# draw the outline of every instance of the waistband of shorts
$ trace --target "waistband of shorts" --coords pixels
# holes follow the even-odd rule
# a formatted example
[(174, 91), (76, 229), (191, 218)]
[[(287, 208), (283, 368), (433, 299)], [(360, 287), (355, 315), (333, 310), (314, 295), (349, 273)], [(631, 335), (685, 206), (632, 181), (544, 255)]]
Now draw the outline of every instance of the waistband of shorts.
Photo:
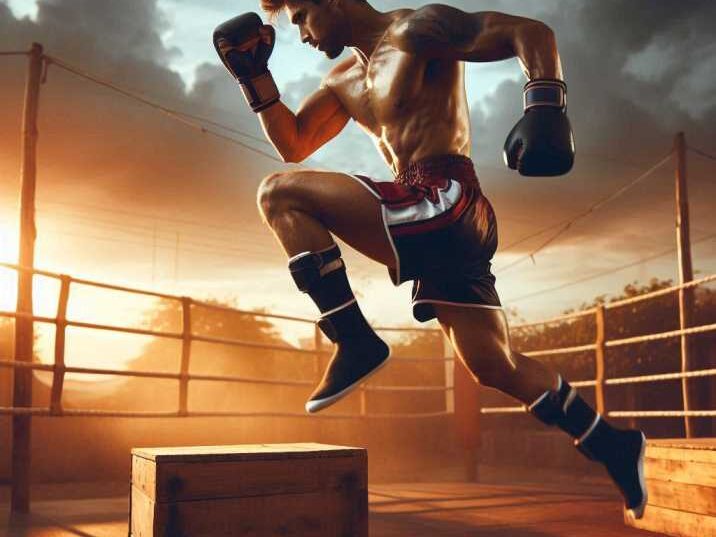
[(454, 179), (462, 183), (473, 183), (479, 187), (479, 182), (471, 159), (463, 155), (453, 154), (448, 154), (428, 157), (411, 162), (397, 174), (395, 182), (401, 184), (410, 186), (421, 185), (429, 186), (434, 183), (445, 178)]

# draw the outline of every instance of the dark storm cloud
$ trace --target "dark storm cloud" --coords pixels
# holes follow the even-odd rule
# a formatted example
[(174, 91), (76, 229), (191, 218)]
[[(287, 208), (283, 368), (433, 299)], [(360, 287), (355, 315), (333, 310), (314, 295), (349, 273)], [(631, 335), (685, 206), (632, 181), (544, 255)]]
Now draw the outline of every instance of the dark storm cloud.
[[(282, 165), (183, 125), (158, 111), (69, 74), (55, 66), (49, 66), (47, 82), (41, 88), (39, 166), (39, 194), (68, 199), (95, 197), (140, 209), (149, 209), (220, 220), (245, 221), (256, 224), (255, 191), (259, 179)], [(218, 64), (199, 68), (197, 85), (189, 95), (180, 76), (168, 68), (168, 62), (180, 52), (164, 47), (160, 36), (168, 24), (153, 0), (45, 0), (38, 2), (37, 20), (17, 20), (5, 4), (0, 4), (0, 50), (26, 50), (34, 40), (43, 44), (46, 53), (162, 104), (209, 117), (257, 136), (261, 134), (254, 116), (245, 107), (238, 87)], [(20, 118), (26, 59), (5, 59), (0, 74), (0, 95), (4, 104), (2, 117)], [(17, 171), (19, 122), (15, 120), (0, 124), (1, 139), (14, 141), (2, 145), (3, 169)], [(227, 133), (271, 153), (270, 147)]]
[[(504, 244), (537, 228), (578, 212), (645, 171), (671, 148), (675, 132), (683, 130), (692, 144), (712, 147), (716, 129), (716, 102), (713, 89), (716, 85), (716, 55), (711, 21), (716, 20), (716, 2), (706, 1), (635, 0), (627, 1), (608, 0), (596, 2), (552, 2), (546, 3), (500, 2), (493, 7), (512, 13), (538, 18), (551, 26), (556, 34), (569, 91), (569, 115), (575, 131), (577, 158), (573, 172), (565, 179), (529, 180), (499, 170), (501, 150), (505, 135), (519, 117), (522, 82), (505, 81), (485, 102), (484, 111), (473, 109), (472, 124), (476, 133), (474, 148), (477, 161), (498, 169), (486, 168), (482, 174), (497, 201), (502, 214), (508, 216), (528, 216), (536, 223), (530, 226), (503, 221)], [(621, 241), (619, 234), (623, 226), (635, 227), (634, 212), (668, 202), (672, 196), (669, 177), (674, 166), (667, 165), (660, 173), (644, 182), (655, 186), (633, 190), (612, 204), (615, 210), (598, 212), (568, 234), (564, 242), (596, 239), (611, 231), (615, 233), (614, 246), (632, 251), (653, 246), (646, 240)], [(641, 224), (641, 235), (649, 235), (657, 216)], [(691, 159), (694, 171), (704, 170), (704, 163)], [(663, 224), (671, 224), (672, 212), (663, 213)], [(708, 202), (696, 199), (695, 204)]]
[[(521, 82), (506, 81), (472, 108), (473, 152), (481, 178), (500, 215), (503, 246), (538, 228), (579, 212), (647, 168), (670, 148), (675, 131), (684, 130), (692, 144), (712, 150), (716, 121), (716, 53), (710, 22), (716, 19), (716, 2), (656, 0), (545, 1), (485, 0), (478, 9), (493, 9), (543, 20), (555, 30), (569, 88), (569, 110), (577, 145), (577, 164), (568, 178), (527, 180), (504, 168), (500, 158), (503, 139), (521, 115)], [(41, 156), (42, 189), (52, 187), (53, 191), (92, 188), (119, 201), (192, 213), (246, 219), (258, 224), (253, 195), (259, 179), (282, 165), (200, 134), (152, 110), (77, 79), (52, 66), (42, 91)], [(0, 3), (0, 49), (27, 48), (32, 41), (42, 41), (47, 52), (171, 106), (208, 116), (260, 137), (259, 124), (243, 103), (237, 87), (216, 60), (198, 67), (195, 85), (188, 94), (180, 77), (166, 65), (179, 52), (165, 48), (160, 37), (167, 23), (153, 0), (56, 0), (40, 2), (37, 21), (15, 19), (5, 4)], [(0, 71), (1, 123), (0, 171), (16, 177), (20, 114), (25, 62), (4, 58)], [(353, 124), (315, 156), (332, 168), (389, 177), (370, 140)], [(638, 207), (663, 205), (670, 197), (667, 168), (665, 188), (645, 188), (614, 203), (608, 228), (619, 230)], [(303, 97), (318, 87), (319, 76), (312, 74), (281, 87), (286, 102), (295, 109)], [(605, 229), (603, 225), (583, 225), (571, 230), (568, 239), (584, 241)], [(458, 0), (446, 2), (472, 12), (476, 7), (474, 1)], [(380, 10), (396, 9), (396, 2), (374, 1)], [(510, 60), (504, 66), (519, 73), (516, 61)], [(247, 141), (271, 153), (269, 145)], [(284, 33), (298, 47), (294, 33)], [(399, 4), (417, 7), (418, 1)], [(694, 172), (704, 163), (693, 162)]]
[(37, 24), (42, 31), (42, 41), (51, 49), (61, 49), (64, 54), (81, 58), (87, 67), (98, 68), (112, 64), (127, 62), (134, 62), (134, 68), (140, 69), (144, 62), (162, 63), (167, 62), (176, 51), (167, 50), (162, 44), (159, 34), (166, 29), (167, 23), (155, 3), (139, 0), (124, 0), (120, 2), (112, 2), (92, 0), (39, 0), (38, 9)]
[[(678, 89), (684, 87), (698, 88), (705, 83), (713, 88), (716, 79), (703, 80), (709, 70), (702, 69), (706, 65), (715, 66), (713, 54), (704, 54), (714, 43), (712, 25), (707, 22), (716, 18), (716, 3), (708, 1), (673, 2), (666, 0), (638, 0), (629, 2), (606, 1), (597, 3), (586, 3), (575, 13), (574, 22), (566, 21), (561, 30), (565, 54), (565, 69), (573, 73), (570, 89), (577, 102), (575, 107), (575, 121), (580, 121), (587, 136), (584, 143), (602, 146), (612, 141), (611, 148), (628, 156), (645, 158), (659, 147), (662, 135), (668, 137), (680, 129), (695, 137), (716, 130), (711, 119), (716, 111), (713, 100), (696, 116), (689, 112), (696, 109), (691, 102), (698, 95)], [(625, 144), (635, 135), (639, 136), (640, 144)]]

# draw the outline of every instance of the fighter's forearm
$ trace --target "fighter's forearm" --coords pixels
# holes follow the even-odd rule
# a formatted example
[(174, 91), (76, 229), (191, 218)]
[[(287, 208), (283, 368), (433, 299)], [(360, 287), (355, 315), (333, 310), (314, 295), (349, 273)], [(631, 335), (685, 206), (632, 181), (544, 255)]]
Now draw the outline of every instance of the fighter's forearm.
[(350, 118), (340, 101), (328, 86), (322, 85), (318, 90), (306, 97), (295, 114), (280, 101), (259, 114), (260, 120), (267, 136), (285, 162), (300, 162), (309, 156), (341, 131)]
[(563, 79), (563, 74), (554, 32), (546, 25), (537, 21), (533, 21), (528, 24), (523, 24), (517, 27), (512, 40), (514, 49), (522, 70), (526, 77), (531, 80), (536, 79)]
[(258, 114), (263, 129), (268, 139), (285, 162), (294, 162), (300, 160), (297, 156), (299, 152), (299, 134), (297, 118), (295, 114), (283, 102), (279, 102)]

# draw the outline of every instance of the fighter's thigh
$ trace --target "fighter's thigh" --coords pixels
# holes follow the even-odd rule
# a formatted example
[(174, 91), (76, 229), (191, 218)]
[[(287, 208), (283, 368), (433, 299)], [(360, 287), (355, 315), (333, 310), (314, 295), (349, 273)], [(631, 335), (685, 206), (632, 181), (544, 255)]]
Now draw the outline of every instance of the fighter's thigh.
[(379, 199), (365, 186), (356, 179), (342, 173), (311, 171), (297, 171), (272, 176), (264, 181), (260, 190), (267, 190), (274, 201), (284, 208), (291, 208), (305, 212), (320, 220), (329, 230), (354, 248), (371, 258), (388, 266), (396, 264), (392, 247), (387, 237)]
[(493, 384), (505, 375), (514, 370), (509, 338), (508, 328), (503, 310), (494, 308), (470, 307), (436, 304), (435, 308), (438, 320), (443, 330), (449, 338), (457, 354), (466, 364), (471, 371), (485, 384)]

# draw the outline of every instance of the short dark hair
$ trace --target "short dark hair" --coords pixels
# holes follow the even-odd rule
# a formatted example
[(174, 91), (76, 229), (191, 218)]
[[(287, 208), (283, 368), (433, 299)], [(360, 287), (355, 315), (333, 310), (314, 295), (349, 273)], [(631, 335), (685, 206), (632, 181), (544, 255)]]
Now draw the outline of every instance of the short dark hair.
[[(261, 9), (269, 15), (269, 20), (274, 21), (278, 17), (285, 6), (288, 0), (261, 0)], [(316, 4), (326, 0), (309, 0)], [(354, 0), (365, 4), (368, 0)]]
[[(288, 0), (261, 0), (261, 9), (269, 15), (269, 20), (274, 21), (278, 17), (285, 6)], [(315, 3), (319, 3), (320, 0), (311, 0)]]

